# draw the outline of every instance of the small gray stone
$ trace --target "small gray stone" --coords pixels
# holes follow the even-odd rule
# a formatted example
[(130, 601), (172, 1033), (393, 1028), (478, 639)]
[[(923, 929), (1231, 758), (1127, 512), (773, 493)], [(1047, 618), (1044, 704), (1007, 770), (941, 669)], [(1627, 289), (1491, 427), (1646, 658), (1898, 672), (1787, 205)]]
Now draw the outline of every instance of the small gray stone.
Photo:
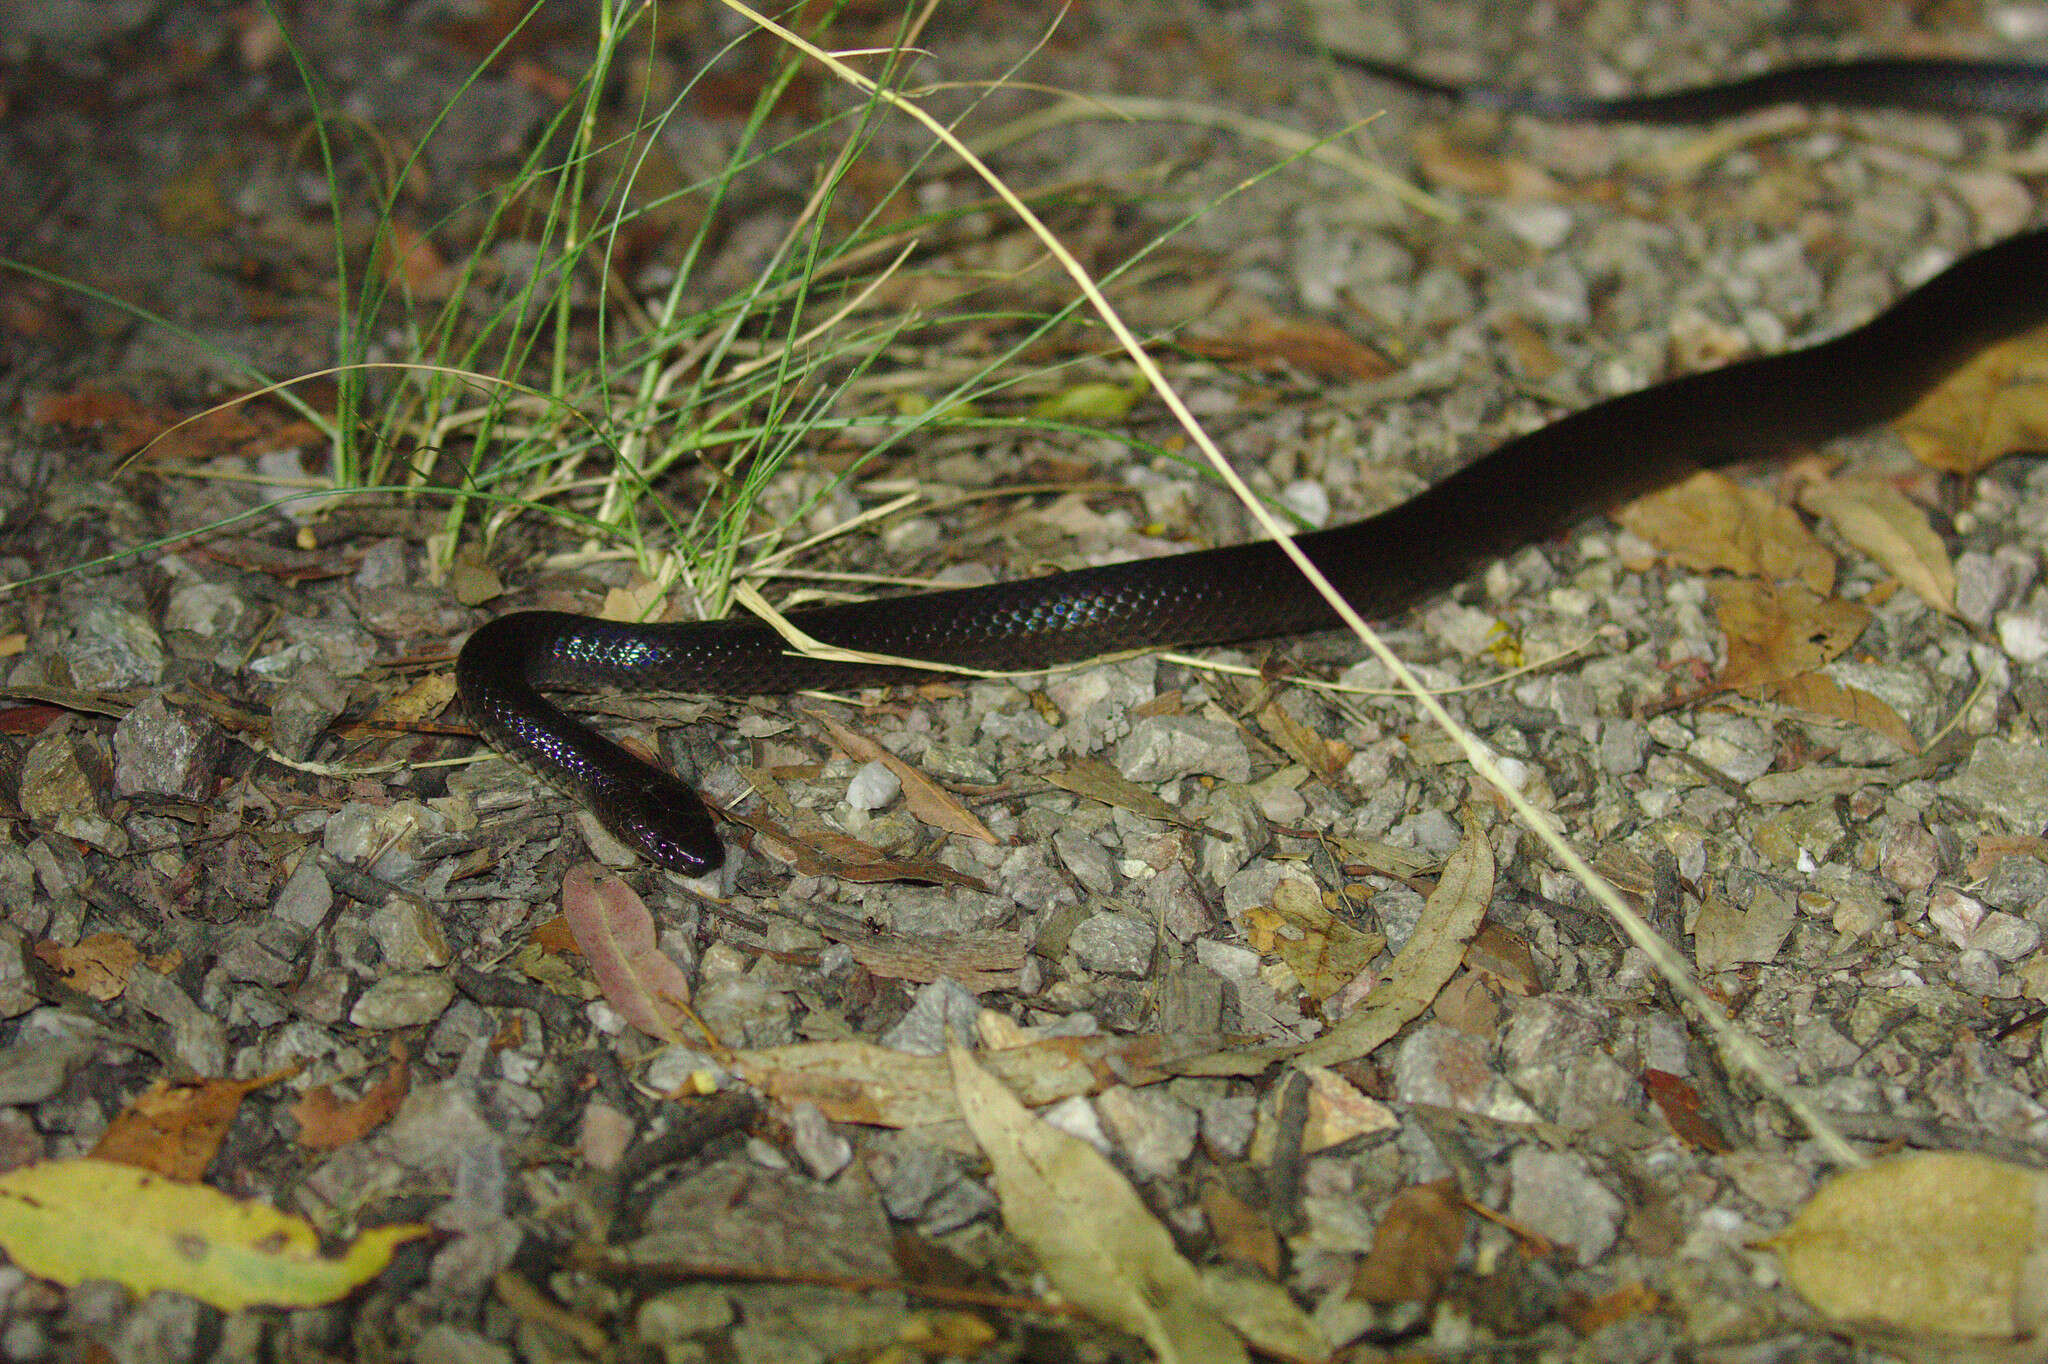
[(1184, 865), (1176, 861), (1142, 884), (1141, 899), (1146, 915), (1161, 924), (1172, 937), (1184, 943), (1194, 941), (1217, 926), (1218, 919), (1200, 883)]
[(972, 1046), (975, 1023), (981, 1008), (979, 1000), (962, 985), (948, 977), (942, 977), (919, 987), (907, 1012), (895, 1025), (883, 1033), (879, 1040), (883, 1046), (913, 1055), (934, 1056), (942, 1054), (953, 1040)]
[(155, 686), (162, 678), (166, 655), (161, 640), (147, 620), (135, 612), (108, 602), (96, 602), (83, 607), (74, 621), (71, 635), (62, 645), (62, 655), (69, 668), (73, 685), (85, 691), (111, 691)]
[(1216, 776), (1240, 784), (1250, 780), (1250, 756), (1243, 734), (1234, 724), (1192, 715), (1158, 715), (1139, 721), (1116, 748), (1116, 766), (1127, 780), (1143, 783), (1156, 783), (1199, 774)]
[(1091, 916), (1076, 926), (1068, 941), (1069, 951), (1080, 965), (1091, 971), (1140, 979), (1149, 973), (1156, 939), (1154, 926), (1134, 914), (1106, 912)]
[(271, 714), (272, 725), (271, 744), (280, 753), (293, 760), (303, 760), (309, 755), (321, 735), (347, 705), (348, 691), (330, 672), (316, 665), (297, 669), (283, 689), (272, 701)]
[(692, 1337), (702, 1336), (725, 1329), (737, 1319), (733, 1299), (724, 1291), (710, 1284), (692, 1284), (664, 1291), (644, 1303), (635, 1318), (639, 1333), (646, 1342), (665, 1352), (672, 1346)]
[(858, 810), (873, 811), (887, 807), (901, 793), (901, 782), (895, 772), (878, 760), (863, 763), (848, 783), (846, 798), (847, 804)]
[(444, 1322), (438, 1322), (424, 1330), (413, 1348), (413, 1358), (417, 1364), (512, 1364), (514, 1356), (509, 1348), (478, 1333)]
[(120, 798), (149, 793), (202, 802), (211, 794), (226, 746), (224, 731), (204, 716), (168, 706), (160, 696), (152, 695), (136, 706), (116, 725), (113, 737), (115, 794)]
[(212, 1076), (226, 1074), (226, 1026), (195, 1004), (173, 980), (147, 966), (139, 964), (131, 969), (125, 998), (170, 1027), (173, 1052), (196, 1074)]
[(2040, 834), (2048, 824), (2048, 748), (1987, 735), (1977, 740), (1961, 773), (1940, 785), (1942, 793), (1971, 807), (1982, 809), (2002, 820), (2011, 829), (2028, 834)]
[(853, 1154), (850, 1142), (833, 1128), (815, 1103), (801, 1102), (791, 1106), (789, 1116), (791, 1145), (807, 1170), (817, 1179), (829, 1179), (850, 1164)]
[(1624, 1210), (1621, 1200), (1594, 1179), (1585, 1163), (1574, 1155), (1525, 1146), (1517, 1150), (1509, 1162), (1512, 1185), (1508, 1215), (1515, 1223), (1576, 1249), (1579, 1265), (1596, 1263), (1611, 1247), (1617, 1237)]
[(1225, 1095), (1202, 1100), (1198, 1105), (1200, 1137), (1208, 1154), (1218, 1162), (1231, 1163), (1242, 1159), (1248, 1149), (1257, 1123), (1258, 1101), (1253, 1095)]
[(454, 999), (454, 985), (442, 976), (417, 973), (403, 973), (382, 978), (366, 989), (349, 1013), (349, 1021), (356, 1026), (378, 1031), (386, 1031), (423, 1025), (439, 1017)]
[(392, 895), (369, 916), (369, 930), (382, 951), (386, 965), (394, 970), (411, 971), (444, 968), (453, 957), (437, 916), (425, 905), (409, 895)]
[(704, 981), (695, 1000), (695, 1010), (716, 1036), (734, 1048), (754, 1048), (786, 1045), (796, 1039), (788, 996), (755, 976), (728, 975)]
[(1110, 894), (1116, 883), (1115, 867), (1109, 851), (1099, 840), (1075, 828), (1064, 827), (1053, 833), (1052, 846), (1061, 862), (1086, 891), (1101, 897)]
[(883, 1199), (867, 1180), (844, 1179), (822, 1184), (792, 1171), (767, 1169), (748, 1161), (729, 1158), (690, 1175), (656, 1195), (645, 1209), (645, 1233), (627, 1251), (635, 1260), (754, 1266), (769, 1270), (851, 1277), (885, 1277), (896, 1273)]
[(1605, 772), (1614, 777), (1629, 776), (1642, 770), (1649, 750), (1649, 734), (1642, 722), (1630, 719), (1606, 721), (1601, 725), (1597, 751), (1598, 761)]
[(306, 932), (311, 932), (324, 922), (335, 902), (332, 888), (316, 857), (308, 855), (301, 858), (272, 903), (272, 917)]
[(37, 1104), (55, 1095), (73, 1072), (93, 1056), (95, 1047), (82, 1038), (40, 1035), (0, 1050), (0, 1108)]
[(1106, 1132), (1123, 1152), (1133, 1171), (1142, 1178), (1165, 1178), (1177, 1173), (1192, 1153), (1200, 1125), (1198, 1115), (1160, 1088), (1135, 1089), (1116, 1085), (1104, 1091), (1096, 1100), (1096, 1110)]
[(2015, 855), (2001, 858), (1977, 889), (1978, 898), (1998, 909), (2032, 919), (2038, 923), (2048, 919), (2048, 866), (2033, 857)]

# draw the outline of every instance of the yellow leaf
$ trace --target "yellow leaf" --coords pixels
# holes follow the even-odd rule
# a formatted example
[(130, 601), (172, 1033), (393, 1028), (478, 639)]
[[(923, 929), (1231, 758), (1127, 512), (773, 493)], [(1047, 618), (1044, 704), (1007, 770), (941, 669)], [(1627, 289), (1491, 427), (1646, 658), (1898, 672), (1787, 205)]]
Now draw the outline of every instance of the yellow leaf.
[(311, 1224), (258, 1202), (237, 1200), (207, 1186), (174, 1182), (158, 1174), (113, 1162), (85, 1158), (35, 1163), (0, 1175), (0, 1246), (20, 1269), (69, 1287), (95, 1277), (117, 1281), (139, 1296), (158, 1290), (178, 1291), (229, 1312), (257, 1306), (310, 1307), (335, 1301), (382, 1272), (398, 1245), (431, 1233), (423, 1224), (395, 1224), (365, 1231), (336, 1257), (323, 1255)]
[(1843, 537), (1891, 573), (1932, 608), (1954, 616), (1955, 577), (1945, 546), (1928, 522), (1924, 511), (1891, 484), (1869, 479), (1834, 479), (1813, 481), (1799, 490), (1798, 501), (1805, 510), (1830, 522)]
[(1150, 385), (1140, 376), (1127, 386), (1101, 381), (1082, 382), (1050, 395), (1034, 404), (1030, 412), (1033, 417), (1046, 420), (1098, 423), (1116, 422), (1125, 419), (1137, 400), (1147, 392)]
[(1782, 1258), (1790, 1284), (1814, 1307), (1833, 1321), (1935, 1336), (2000, 1337), (2032, 1336), (2043, 1323), (2044, 1262), (2037, 1213), (2048, 1198), (2048, 1179), (2040, 1172), (1969, 1153), (1924, 1152), (1895, 1157), (1835, 1176), (1820, 1189), (1785, 1230), (1763, 1243)]
[(956, 1045), (949, 1054), (962, 1116), (992, 1165), (1006, 1226), (1037, 1258), (1048, 1279), (1064, 1297), (1095, 1319), (1142, 1337), (1164, 1364), (1224, 1364), (1248, 1359), (1244, 1347), (1208, 1299), (1198, 1273), (1122, 1175), (1091, 1146), (1034, 1117), (1002, 1083)]
[(1936, 388), (1899, 419), (1895, 428), (1916, 457), (1933, 468), (1964, 475), (1973, 474), (2007, 454), (2038, 451), (2048, 447), (2048, 327), (1990, 347)]

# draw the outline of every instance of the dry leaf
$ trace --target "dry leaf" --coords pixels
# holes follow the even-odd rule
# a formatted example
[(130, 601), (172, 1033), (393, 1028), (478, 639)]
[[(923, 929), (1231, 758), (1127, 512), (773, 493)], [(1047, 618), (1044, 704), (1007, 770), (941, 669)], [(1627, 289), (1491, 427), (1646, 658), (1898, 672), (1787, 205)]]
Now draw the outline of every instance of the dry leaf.
[(562, 895), (563, 910), (578, 947), (588, 961), (605, 998), (630, 1023), (651, 1036), (670, 1042), (679, 1041), (690, 989), (681, 968), (658, 948), (653, 920), (639, 896), (627, 884), (592, 862), (575, 866), (565, 878)]
[(1712, 974), (1740, 964), (1773, 961), (1797, 919), (1797, 902), (1790, 893), (1755, 888), (1739, 906), (1717, 894), (1707, 894), (1689, 924), (1697, 964), (1701, 973)]
[(152, 1171), (172, 1179), (189, 1182), (202, 1178), (219, 1150), (247, 1094), (290, 1077), (297, 1067), (288, 1067), (250, 1080), (198, 1079), (177, 1082), (157, 1081), (133, 1100), (109, 1125), (89, 1155), (93, 1158)]
[(1907, 753), (1918, 754), (1921, 748), (1919, 741), (1901, 717), (1885, 702), (1863, 689), (1839, 683), (1824, 673), (1806, 673), (1780, 681), (1773, 690), (1777, 699), (1803, 711), (1856, 724), (1888, 738)]
[(899, 778), (908, 810), (923, 822), (944, 831), (994, 844), (1001, 842), (991, 830), (950, 793), (918, 769), (865, 736), (854, 733), (821, 712), (809, 711), (810, 716), (826, 729), (835, 744), (850, 758), (859, 762), (879, 761)]
[(404, 690), (377, 705), (363, 723), (399, 726), (410, 726), (428, 720), (441, 713), (455, 697), (455, 684), (452, 672), (437, 672), (421, 677)]
[(1375, 1233), (1371, 1248), (1355, 1271), (1349, 1296), (1379, 1305), (1435, 1301), (1456, 1261), (1464, 1240), (1467, 1212), (1454, 1179), (1445, 1179), (1404, 1188), (1391, 1199)]
[(1312, 728), (1295, 719), (1278, 702), (1262, 707), (1257, 717), (1260, 728), (1275, 745), (1311, 772), (1327, 781), (1340, 773), (1351, 755), (1348, 746), (1325, 738)]
[(1281, 930), (1274, 935), (1273, 951), (1288, 965), (1310, 999), (1319, 1004), (1339, 992), (1368, 967), (1386, 947), (1385, 935), (1351, 925), (1324, 907), (1315, 888), (1297, 880), (1284, 879), (1275, 887), (1272, 912)]
[(1786, 1229), (1762, 1244), (1782, 1257), (1788, 1280), (1805, 1300), (1835, 1323), (1886, 1328), (1924, 1337), (2014, 1338), (2039, 1332), (2048, 1300), (2048, 1255), (2043, 1255), (2042, 1212), (2048, 1205), (2048, 1174), (1977, 1155), (1955, 1152), (1922, 1152), (1892, 1157), (1834, 1176), (1813, 1196)]
[(1870, 620), (1870, 610), (1857, 604), (1821, 597), (1796, 583), (1778, 587), (1747, 579), (1715, 582), (1710, 587), (1719, 624), (1728, 637), (1728, 660), (1716, 683), (1721, 688), (1745, 692), (1817, 670), (1844, 652), (1861, 634)]
[[(873, 1044), (849, 1040), (798, 1044), (733, 1053), (727, 1063), (732, 1072), (783, 1103), (813, 1102), (831, 1121), (890, 1127), (913, 1127), (961, 1119), (951, 1073), (944, 1057), (914, 1056)], [(983, 1062), (1012, 1091), (1034, 1106), (1097, 1092), (1113, 1084), (1144, 1085), (1167, 1078), (1162, 1067), (1184, 1044), (1157, 1037), (1048, 1038), (988, 1053)]]
[(962, 1115), (991, 1164), (1006, 1228), (1034, 1255), (1046, 1277), (1062, 1296), (1096, 1320), (1143, 1338), (1163, 1364), (1231, 1364), (1248, 1359), (1245, 1348), (1208, 1299), (1199, 1275), (1124, 1177), (1092, 1146), (1036, 1118), (992, 1075), (957, 1046), (949, 1054)]
[(1383, 378), (1394, 372), (1394, 366), (1376, 350), (1330, 324), (1302, 319), (1253, 316), (1241, 326), (1223, 335), (1188, 336), (1181, 343), (1190, 354), (1227, 363), (1248, 364), (1269, 368), (1289, 365), (1311, 376), (1368, 381)]
[(1746, 487), (1715, 471), (1703, 471), (1673, 486), (1637, 499), (1614, 513), (1624, 527), (1661, 548), (1676, 563), (1701, 571), (1719, 570), (1772, 580), (1795, 580), (1823, 595), (1833, 588), (1836, 567), (1833, 555), (1810, 533), (1793, 510), (1760, 491)]
[(1107, 763), (1095, 758), (1083, 758), (1071, 763), (1061, 771), (1046, 774), (1044, 778), (1050, 785), (1149, 818), (1190, 828), (1201, 829), (1187, 814), (1159, 798), (1156, 793), (1129, 781)]
[(403, 1043), (394, 1040), (391, 1046), (392, 1065), (383, 1078), (353, 1101), (337, 1101), (330, 1084), (311, 1088), (288, 1110), (301, 1127), (295, 1139), (301, 1147), (313, 1150), (333, 1150), (352, 1143), (384, 1124), (396, 1113), (409, 1089), (409, 1055)]
[(990, 930), (948, 935), (893, 932), (872, 938), (847, 938), (846, 945), (858, 963), (876, 977), (926, 983), (945, 975), (973, 993), (1018, 988), (1026, 956), (1025, 936), (1015, 931)]
[(1496, 863), (1487, 837), (1468, 813), (1465, 840), (1446, 862), (1435, 891), (1428, 896), (1419, 923), (1385, 972), (1385, 979), (1354, 1012), (1323, 1037), (1302, 1048), (1298, 1054), (1303, 1065), (1335, 1065), (1367, 1055), (1422, 1012), (1459, 968), (1468, 943), (1479, 930), (1492, 896)]
[(1798, 493), (1798, 502), (1807, 512), (1830, 522), (1841, 536), (1879, 564), (1933, 608), (1954, 617), (1955, 575), (1944, 543), (1929, 524), (1925, 512), (1890, 483), (1866, 479), (1833, 479), (1808, 482)]
[(38, 941), (34, 949), (37, 958), (57, 971), (67, 983), (86, 995), (103, 1002), (114, 1000), (125, 991), (131, 971), (141, 960), (140, 950), (127, 938), (112, 932), (101, 932), (89, 936), (70, 946)]
[(2048, 448), (2048, 327), (1990, 347), (1948, 378), (1899, 419), (1895, 428), (1916, 457), (1936, 469), (1969, 476), (2008, 454), (2034, 452)]
[(1211, 1180), (1201, 1194), (1200, 1205), (1221, 1254), (1227, 1259), (1253, 1267), (1271, 1278), (1277, 1278), (1281, 1272), (1279, 1238), (1266, 1216), (1239, 1197), (1220, 1180)]
[(1645, 1069), (1640, 1077), (1646, 1093), (1662, 1114), (1675, 1135), (1694, 1148), (1713, 1154), (1723, 1154), (1732, 1148), (1702, 1112), (1703, 1102), (1697, 1091), (1681, 1077), (1656, 1069)]
[(1414, 150), (1420, 168), (1429, 182), (1482, 195), (1490, 199), (1506, 198), (1527, 199), (1557, 197), (1560, 186), (1548, 172), (1528, 160), (1498, 157), (1470, 147), (1441, 131), (1425, 129), (1414, 136)]

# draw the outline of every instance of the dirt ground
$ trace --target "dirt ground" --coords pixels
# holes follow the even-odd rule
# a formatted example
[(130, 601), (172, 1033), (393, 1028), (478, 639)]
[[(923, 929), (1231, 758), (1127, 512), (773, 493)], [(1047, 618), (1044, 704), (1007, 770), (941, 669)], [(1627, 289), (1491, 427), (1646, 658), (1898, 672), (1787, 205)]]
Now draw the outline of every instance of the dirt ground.
[[(620, 864), (624, 885), (571, 870), (616, 851), (569, 800), (475, 744), (447, 687), (455, 648), (491, 614), (530, 605), (594, 612), (645, 587), (632, 562), (528, 516), (437, 558), (446, 499), (363, 497), (215, 524), (333, 475), (329, 448), (277, 403), (253, 403), (130, 458), (168, 425), (261, 384), (336, 364), (335, 224), (371, 271), (373, 167), (320, 168), (302, 73), (256, 6), (24, 5), (0, 24), (0, 698), (0, 1342), (0, 1360), (1093, 1360), (1275, 1358), (1902, 1358), (2028, 1331), (2030, 1220), (1988, 1252), (1967, 1233), (2038, 1197), (2048, 886), (2048, 477), (2038, 447), (2047, 357), (2022, 346), (1912, 421), (1532, 544), (1384, 628), (1387, 640), (1638, 913), (1751, 1048), (1731, 1047), (1348, 636), (822, 699), (603, 699), (605, 722), (690, 772), (737, 820), (725, 871), (694, 881)], [(2048, 55), (2048, 4), (1317, 4), (943, 7), (921, 32), (912, 82), (1099, 273), (1148, 251), (1110, 292), (1252, 487), (1315, 526), (1371, 514), (1555, 415), (1669, 376), (1834, 335), (1971, 250), (2040, 223), (2048, 143), (2025, 121), (1779, 108), (1703, 128), (1548, 122), (1447, 109), (1321, 60), (1302, 35), (1454, 79), (1614, 94), (1861, 54)], [(971, 582), (1240, 541), (1257, 533), (1152, 394), (1118, 416), (935, 428), (820, 494), (862, 447), (851, 434), (804, 441), (762, 494), (760, 516), (820, 533), (890, 507), (786, 566), (836, 583)], [(396, 163), (424, 143), (402, 203), (419, 284), (475, 248), (473, 206), (519, 164), (590, 58), (595, 6), (546, 5), (512, 45), (506, 5), (299, 6), (279, 15), (331, 107)], [(889, 211), (933, 216), (884, 298), (891, 309), (974, 314), (890, 344), (851, 399), (870, 412), (997, 353), (1070, 293), (1031, 238), (942, 150)], [(668, 6), (641, 76), (683, 94), (649, 172), (683, 183), (731, 151), (778, 48), (757, 34), (688, 83), (745, 25), (717, 5)], [(810, 143), (750, 169), (704, 237), (702, 298), (741, 286), (800, 214), (823, 155)], [(1032, 343), (988, 413), (1138, 388), (1101, 330), (1079, 322)], [(137, 1168), (305, 1219), (322, 1288), (285, 1287), (278, 1231), (202, 1287), (177, 1276), (239, 1235), (223, 1209), (175, 1206)], [(613, 288), (653, 299), (696, 223), (688, 196), (622, 248)], [(930, 136), (886, 115), (850, 184), (882, 204)], [(792, 129), (853, 105), (845, 87), (807, 69), (772, 116)], [(833, 48), (885, 47), (901, 15), (863, 2), (836, 21)], [(706, 475), (680, 468), (654, 494), (687, 509)], [(597, 308), (580, 309), (565, 349), (591, 355)], [(407, 358), (394, 322), (367, 354)]]

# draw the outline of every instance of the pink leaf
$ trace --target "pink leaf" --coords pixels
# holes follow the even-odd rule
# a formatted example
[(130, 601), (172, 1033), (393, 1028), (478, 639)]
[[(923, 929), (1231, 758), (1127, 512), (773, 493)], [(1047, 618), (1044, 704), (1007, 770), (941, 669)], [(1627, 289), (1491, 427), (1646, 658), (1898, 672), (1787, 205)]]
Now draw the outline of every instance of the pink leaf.
[(577, 946), (588, 960), (606, 1000), (639, 1030), (665, 1041), (678, 1042), (690, 989), (682, 969), (658, 948), (653, 919), (639, 896), (624, 882), (591, 862), (574, 867), (565, 879), (562, 894), (563, 911)]

